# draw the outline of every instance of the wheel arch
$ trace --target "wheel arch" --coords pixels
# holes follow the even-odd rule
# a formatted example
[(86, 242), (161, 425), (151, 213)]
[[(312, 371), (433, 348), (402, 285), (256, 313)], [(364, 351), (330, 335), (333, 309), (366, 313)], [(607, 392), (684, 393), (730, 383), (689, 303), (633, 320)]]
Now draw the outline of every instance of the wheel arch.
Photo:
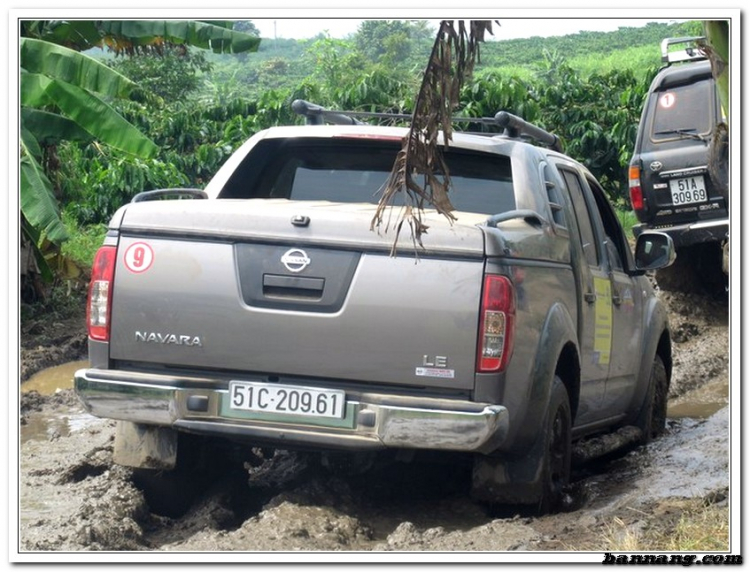
[(523, 421), (523, 425), (530, 429), (525, 432), (525, 438), (521, 444), (525, 448), (531, 446), (541, 435), (538, 425), (539, 412), (546, 412), (550, 399), (555, 377), (560, 377), (568, 392), (571, 403), (571, 412), (573, 419), (579, 403), (580, 387), (580, 362), (575, 325), (566, 307), (560, 303), (556, 303), (549, 309), (537, 347), (535, 364), (533, 370)]
[(654, 359), (658, 355), (663, 361), (667, 374), (668, 385), (670, 383), (673, 367), (671, 336), (666, 309), (658, 300), (654, 299), (644, 313), (644, 337), (643, 348), (637, 383), (629, 409), (628, 419), (631, 424), (637, 416), (648, 394), (651, 371)]

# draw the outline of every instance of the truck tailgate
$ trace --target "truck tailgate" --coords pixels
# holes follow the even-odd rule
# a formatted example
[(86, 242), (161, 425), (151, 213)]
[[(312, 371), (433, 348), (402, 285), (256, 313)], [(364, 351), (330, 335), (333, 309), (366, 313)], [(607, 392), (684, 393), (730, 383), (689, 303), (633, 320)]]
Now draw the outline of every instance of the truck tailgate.
[[(185, 207), (164, 209), (158, 204), (128, 207), (121, 224), (113, 300), (110, 357), (117, 360), (242, 373), (293, 375), (338, 380), (468, 390), (473, 389), (479, 306), (484, 266), (482, 230), (472, 225), (449, 225), (437, 220), (425, 238), (426, 250), (416, 262), (408, 241), (397, 258), (388, 255), (393, 238), (368, 231), (373, 207), (364, 205), (344, 205), (319, 209), (310, 204), (243, 201), (184, 201)], [(298, 215), (312, 219), (302, 228), (289, 222)]]

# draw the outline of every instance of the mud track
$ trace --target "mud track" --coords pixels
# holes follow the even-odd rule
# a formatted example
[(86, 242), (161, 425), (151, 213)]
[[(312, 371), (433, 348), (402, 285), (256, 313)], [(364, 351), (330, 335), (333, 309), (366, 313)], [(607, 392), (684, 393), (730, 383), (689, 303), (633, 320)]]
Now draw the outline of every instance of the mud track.
[[(649, 445), (605, 462), (577, 466), (569, 512), (539, 518), (513, 509), (490, 510), (467, 497), (469, 466), (461, 456), (369, 459), (358, 456), (323, 457), (312, 453), (214, 447), (209, 470), (156, 486), (145, 474), (112, 464), (114, 423), (85, 415), (71, 389), (46, 396), (33, 391), (21, 396), (18, 552), (31, 560), (63, 552), (98, 551), (150, 551), (247, 553), (244, 560), (291, 561), (300, 550), (308, 553), (304, 560), (336, 561), (365, 551), (386, 554), (407, 551), (462, 553), (461, 561), (503, 560), (499, 552), (576, 551), (606, 551), (616, 534), (635, 534), (647, 528), (672, 527), (686, 498), (727, 506), (729, 493), (728, 442), (730, 416), (727, 401), (729, 355), (726, 301), (681, 294), (661, 293), (670, 308), (674, 345), (674, 371), (669, 412), (709, 401), (712, 406), (701, 415), (669, 417), (667, 434)], [(49, 350), (59, 351), (65, 341)]]

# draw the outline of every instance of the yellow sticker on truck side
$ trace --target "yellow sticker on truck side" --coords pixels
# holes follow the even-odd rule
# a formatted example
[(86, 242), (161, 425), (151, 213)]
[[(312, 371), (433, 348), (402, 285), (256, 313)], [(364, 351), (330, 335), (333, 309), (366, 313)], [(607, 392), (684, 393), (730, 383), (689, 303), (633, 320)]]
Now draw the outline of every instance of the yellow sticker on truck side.
[(609, 279), (594, 277), (594, 287), (596, 295), (595, 310), (595, 331), (594, 344), (595, 360), (601, 365), (608, 365), (610, 362), (610, 358), (612, 339), (612, 304), (611, 285)]

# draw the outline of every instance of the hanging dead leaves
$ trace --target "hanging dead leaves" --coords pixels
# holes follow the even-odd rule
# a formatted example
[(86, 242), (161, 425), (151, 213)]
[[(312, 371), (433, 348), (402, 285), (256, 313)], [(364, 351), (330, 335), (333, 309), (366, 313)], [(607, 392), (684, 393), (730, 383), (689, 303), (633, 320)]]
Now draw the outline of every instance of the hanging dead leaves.
[[(452, 139), (452, 116), (459, 103), (461, 88), (470, 77), (479, 58), (479, 45), (484, 41), (486, 32), (492, 34), (492, 22), (488, 20), (472, 20), (467, 27), (464, 21), (443, 20), (440, 25), (416, 100), (410, 127), (389, 177), (382, 189), (381, 196), (370, 229), (387, 232), (392, 224), (395, 232), (391, 255), (395, 255), (400, 233), (405, 223), (409, 227), (414, 248), (424, 248), (422, 237), (429, 228), (424, 221), (424, 211), (431, 206), (450, 221), (455, 221), (454, 208), (450, 200), (451, 179), (443, 153)], [(398, 193), (404, 193), (404, 206), (396, 207), (394, 203)], [(397, 208), (395, 222), (391, 218)], [(438, 144), (442, 133), (442, 145)]]

